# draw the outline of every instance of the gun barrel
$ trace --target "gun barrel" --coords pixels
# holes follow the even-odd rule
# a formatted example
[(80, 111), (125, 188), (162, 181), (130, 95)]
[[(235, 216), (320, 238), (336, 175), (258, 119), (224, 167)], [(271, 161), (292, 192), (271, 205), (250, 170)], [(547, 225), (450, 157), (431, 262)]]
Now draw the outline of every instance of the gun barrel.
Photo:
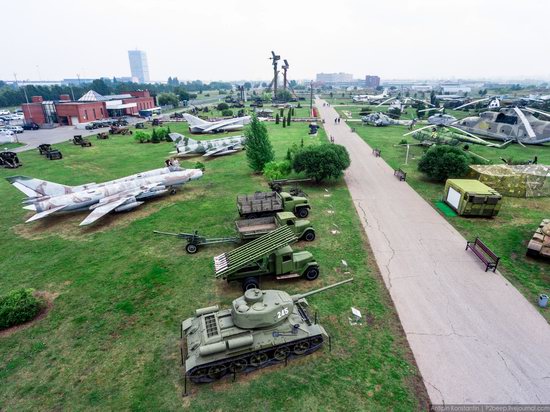
[(322, 288), (318, 289), (302, 294), (292, 295), (292, 300), (295, 301), (312, 295), (333, 288), (353, 281), (353, 278), (350, 278), (343, 281), (338, 282), (334, 284), (326, 286)]
[(183, 234), (173, 233), (169, 232), (157, 231), (155, 229), (154, 233), (159, 234), (172, 236), (179, 237), (184, 237)]

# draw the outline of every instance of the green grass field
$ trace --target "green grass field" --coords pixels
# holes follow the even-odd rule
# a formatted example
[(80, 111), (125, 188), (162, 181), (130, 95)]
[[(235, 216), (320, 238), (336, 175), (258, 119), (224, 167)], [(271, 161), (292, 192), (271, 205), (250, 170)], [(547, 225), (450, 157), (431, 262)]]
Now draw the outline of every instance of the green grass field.
[[(228, 379), (215, 384), (192, 387), (192, 395), (184, 399), (179, 351), (179, 324), (197, 308), (220, 303), (225, 307), (240, 294), (240, 286), (214, 279), (212, 257), (232, 246), (207, 247), (195, 255), (185, 254), (183, 241), (153, 234), (153, 230), (186, 231), (197, 229), (209, 237), (234, 234), (235, 195), (268, 188), (263, 177), (250, 174), (244, 152), (206, 161), (205, 177), (184, 187), (178, 194), (150, 201), (131, 212), (109, 216), (92, 227), (78, 227), (86, 213), (66, 214), (27, 224), (23, 223), (31, 214), (20, 207), (23, 195), (1, 178), (0, 195), (4, 201), (0, 221), (2, 231), (0, 295), (16, 287), (31, 287), (57, 296), (47, 316), (28, 327), (0, 337), (0, 409), (4, 411), (47, 410), (239, 410), (246, 404), (257, 410), (415, 410), (428, 408), (426, 392), (387, 292), (377, 271), (344, 181), (304, 187), (312, 204), (311, 220), (318, 234), (314, 243), (295, 246), (310, 250), (321, 265), (321, 276), (316, 282), (266, 280), (264, 288), (282, 288), (292, 293), (313, 289), (353, 276), (355, 282), (309, 299), (312, 310), (319, 310), (320, 320), (333, 337), (332, 353), (327, 348), (308, 357), (240, 377), (233, 383)], [(137, 144), (128, 136), (114, 136), (107, 140), (92, 139), (92, 148), (81, 148), (68, 143), (55, 145), (64, 153), (63, 161), (47, 161), (35, 151), (20, 154), (24, 166), (16, 171), (0, 170), (0, 178), (19, 173), (75, 186), (92, 181), (99, 182), (162, 166), (173, 146), (169, 143)], [(307, 137), (307, 124), (295, 124), (285, 129), (273, 124), (267, 124), (278, 159), (283, 157), (291, 143), (313, 144), (326, 137), (322, 133), (316, 138)], [(362, 326), (349, 326), (350, 306), (360, 308), (366, 320)], [(341, 260), (347, 260), (351, 275), (342, 273)], [(186, 167), (203, 158), (193, 158), (181, 164)], [(186, 123), (171, 127), (186, 132)]]
[[(472, 239), (478, 236), (490, 246), (501, 259), (500, 270), (526, 297), (531, 303), (536, 304), (539, 293), (548, 293), (550, 286), (550, 268), (549, 263), (532, 259), (525, 256), (527, 244), (542, 219), (550, 217), (550, 202), (548, 198), (531, 198), (527, 199), (504, 197), (499, 215), (493, 219), (446, 217), (466, 238)], [(417, 170), (417, 164), (425, 149), (418, 146), (411, 146), (408, 164), (405, 164), (406, 146), (396, 146), (404, 137), (408, 130), (403, 126), (376, 127), (364, 126), (359, 123), (349, 123), (371, 147), (381, 148), (382, 157), (393, 168), (401, 168), (407, 172), (407, 182), (427, 201), (434, 206), (442, 198), (444, 185), (427, 180), (425, 176)], [(490, 160), (495, 164), (503, 163), (500, 158), (512, 158), (516, 160), (530, 160), (536, 155), (540, 164), (550, 164), (550, 146), (531, 146), (523, 147), (514, 144), (502, 150), (470, 144), (470, 150)], [(550, 311), (541, 310), (542, 314), (550, 321)], [(410, 137), (405, 137), (409, 143), (418, 143)], [(339, 113), (343, 109), (338, 107)]]

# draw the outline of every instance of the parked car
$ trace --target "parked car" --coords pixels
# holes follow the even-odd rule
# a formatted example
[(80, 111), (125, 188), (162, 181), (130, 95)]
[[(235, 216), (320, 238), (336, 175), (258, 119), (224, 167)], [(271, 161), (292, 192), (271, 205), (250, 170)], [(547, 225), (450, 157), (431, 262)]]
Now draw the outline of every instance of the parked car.
[(0, 116), (9, 115), (10, 115), (10, 111), (5, 109), (0, 109)]
[(5, 127), (4, 125), (4, 129), (13, 131), (15, 133), (23, 133), (24, 129), (20, 126), (12, 125), (6, 125)]
[(27, 122), (29, 123), (24, 123), (22, 127), (25, 130), (37, 130), (39, 129), (39, 125), (37, 123), (33, 122)]
[(14, 132), (10, 130), (7, 130), (2, 128), (1, 130), (0, 128), (0, 137), (12, 137), (14, 136)]

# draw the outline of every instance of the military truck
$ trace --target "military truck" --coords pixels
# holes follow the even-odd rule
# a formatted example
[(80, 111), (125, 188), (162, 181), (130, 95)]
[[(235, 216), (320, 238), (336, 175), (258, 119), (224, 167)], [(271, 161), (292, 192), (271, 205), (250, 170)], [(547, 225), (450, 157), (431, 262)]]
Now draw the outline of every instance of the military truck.
[(240, 217), (253, 218), (265, 216), (270, 216), (282, 211), (292, 212), (300, 218), (304, 218), (308, 216), (310, 208), (308, 199), (304, 197), (294, 196), (287, 192), (279, 192), (272, 191), (270, 192), (257, 192), (251, 195), (239, 195), (237, 198), (237, 207)]
[(308, 313), (306, 297), (352, 281), (348, 279), (332, 285), (302, 294), (290, 295), (284, 291), (251, 289), (232, 302), (231, 308), (220, 310), (218, 306), (213, 306), (197, 309), (194, 316), (183, 321), (181, 325), (182, 351), (185, 355), (185, 374), (193, 383), (206, 383), (215, 381), (228, 374), (247, 373), (270, 365), (285, 362), (289, 359), (307, 355), (319, 349), (329, 337), (325, 329)]
[(278, 279), (284, 279), (302, 277), (308, 280), (315, 280), (320, 275), (319, 266), (309, 251), (293, 251), (290, 245), (298, 240), (293, 231), (285, 225), (233, 250), (214, 257), (215, 276), (226, 280), (227, 282), (236, 281), (241, 283), (243, 291), (253, 288), (260, 288), (260, 278), (266, 276), (274, 276)]
[(293, 212), (280, 212), (272, 216), (260, 218), (237, 220), (235, 224), (240, 237), (243, 240), (250, 240), (255, 239), (282, 226), (286, 226), (292, 229), (297, 238), (306, 240), (307, 241), (313, 241), (315, 238), (315, 232), (309, 220), (303, 219), (297, 219)]

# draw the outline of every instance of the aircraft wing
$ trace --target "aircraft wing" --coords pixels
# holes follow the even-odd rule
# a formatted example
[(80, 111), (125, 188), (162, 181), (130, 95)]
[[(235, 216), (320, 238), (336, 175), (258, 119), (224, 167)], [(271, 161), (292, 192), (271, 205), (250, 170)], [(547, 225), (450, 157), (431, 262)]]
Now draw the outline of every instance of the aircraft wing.
[(67, 206), (65, 205), (61, 205), (63, 206), (58, 206), (39, 213), (37, 213), (27, 220), (26, 222), (31, 222), (45, 217), (51, 214), (61, 210)]
[(233, 145), (217, 147), (207, 151), (202, 157), (219, 156), (234, 153), (239, 150), (241, 146), (237, 144), (238, 145)]
[(80, 226), (91, 224), (116, 208), (120, 206), (131, 198), (133, 196), (125, 196), (115, 201), (109, 202), (101, 206), (95, 208), (80, 224)]
[(216, 122), (215, 124), (208, 127), (204, 129), (203, 130), (204, 134), (226, 126), (234, 124), (237, 120), (240, 120), (237, 118), (233, 118), (235, 119), (230, 119), (222, 121)]

